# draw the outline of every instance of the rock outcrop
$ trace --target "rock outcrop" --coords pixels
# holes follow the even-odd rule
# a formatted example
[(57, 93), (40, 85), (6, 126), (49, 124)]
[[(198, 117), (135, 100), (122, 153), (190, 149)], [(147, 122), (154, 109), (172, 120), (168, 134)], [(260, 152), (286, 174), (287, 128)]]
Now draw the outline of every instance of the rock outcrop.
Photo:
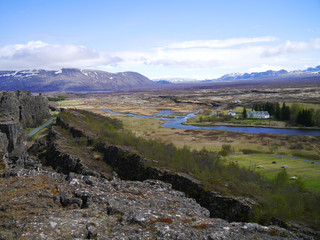
[(256, 204), (254, 201), (246, 198), (238, 198), (231, 196), (223, 196), (216, 192), (206, 190), (200, 181), (187, 174), (181, 173), (173, 173), (169, 171), (154, 167), (149, 167), (148, 160), (136, 154), (129, 153), (116, 146), (106, 144), (100, 147), (100, 151), (104, 152), (104, 160), (113, 167), (113, 168), (118, 174), (121, 179), (142, 181), (148, 179), (157, 179), (171, 184), (174, 189), (184, 192), (187, 196), (195, 199), (202, 206), (209, 210), (211, 217), (222, 218), (228, 221), (244, 221), (248, 222), (251, 218), (253, 214), (252, 205)]
[(27, 152), (27, 145), (25, 132), (22, 128), (30, 127), (34, 127), (41, 124), (45, 118), (49, 117), (48, 99), (40, 95), (36, 96), (31, 95), (31, 93), (26, 91), (11, 92), (5, 91), (0, 91), (0, 156), (7, 167), (11, 168), (14, 167), (34, 167), (38, 166), (35, 161), (29, 158)]
[(9, 122), (20, 123), (23, 128), (30, 127), (36, 127), (42, 123), (44, 119), (50, 116), (49, 111), (48, 102), (47, 98), (41, 95), (33, 96), (30, 92), (26, 91), (19, 91), (15, 92), (5, 91), (0, 91), (0, 122)]

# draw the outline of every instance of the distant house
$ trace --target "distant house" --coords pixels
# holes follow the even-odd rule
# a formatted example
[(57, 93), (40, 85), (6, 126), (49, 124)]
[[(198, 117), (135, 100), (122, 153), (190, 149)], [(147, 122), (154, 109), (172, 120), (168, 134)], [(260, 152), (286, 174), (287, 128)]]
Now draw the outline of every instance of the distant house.
[(228, 114), (228, 116), (234, 116), (232, 117), (236, 116), (236, 113), (232, 110), (230, 110)]
[(237, 99), (232, 102), (234, 103), (241, 103), (243, 102), (238, 99)]
[(267, 119), (271, 117), (270, 116), (268, 112), (269, 111), (247, 111), (247, 118), (263, 119)]

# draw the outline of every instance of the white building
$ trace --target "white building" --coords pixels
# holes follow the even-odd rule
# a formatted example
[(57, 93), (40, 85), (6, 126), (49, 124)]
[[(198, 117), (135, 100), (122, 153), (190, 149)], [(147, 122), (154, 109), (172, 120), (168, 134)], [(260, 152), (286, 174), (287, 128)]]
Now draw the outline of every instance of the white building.
[(236, 113), (232, 110), (230, 110), (228, 114), (228, 116), (234, 116), (232, 117), (236, 116)]
[(270, 117), (270, 116), (268, 112), (269, 111), (247, 111), (247, 118), (265, 119), (271, 118)]

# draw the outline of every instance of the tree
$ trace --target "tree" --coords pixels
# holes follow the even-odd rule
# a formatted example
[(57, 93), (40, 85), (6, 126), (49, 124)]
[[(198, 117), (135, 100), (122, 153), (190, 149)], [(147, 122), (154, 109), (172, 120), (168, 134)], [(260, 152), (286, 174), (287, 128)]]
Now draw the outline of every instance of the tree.
[(245, 107), (244, 106), (242, 114), (244, 120), (245, 119), (247, 118), (247, 112)]
[(275, 104), (267, 102), (268, 103), (265, 103), (263, 107), (263, 111), (269, 111), (267, 112), (271, 115), (274, 115), (275, 113)]
[(290, 119), (290, 109), (288, 105), (287, 107), (285, 103), (284, 102), (281, 109), (280, 119), (285, 121)]
[(300, 111), (302, 110), (302, 106), (297, 103), (292, 103), (291, 107), (290, 108), (290, 119), (292, 122), (296, 122), (297, 117), (299, 112)]
[(320, 127), (320, 110), (317, 110), (313, 115), (313, 122), (315, 126)]
[(299, 111), (296, 119), (296, 123), (299, 124), (309, 127), (309, 126), (313, 126), (314, 122), (313, 121), (313, 112), (311, 110), (307, 109), (303, 109)]
[(276, 119), (280, 119), (281, 111), (279, 103), (276, 103), (275, 108), (275, 117)]

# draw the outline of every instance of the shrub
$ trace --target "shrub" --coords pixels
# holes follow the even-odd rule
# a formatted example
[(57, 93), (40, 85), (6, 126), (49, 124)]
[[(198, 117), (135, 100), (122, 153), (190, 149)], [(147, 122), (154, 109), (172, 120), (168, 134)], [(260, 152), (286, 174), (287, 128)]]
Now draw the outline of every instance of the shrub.
[(230, 144), (223, 144), (222, 146), (222, 150), (220, 151), (219, 152), (220, 155), (225, 156), (229, 155), (230, 153), (234, 152)]
[(291, 154), (296, 157), (299, 157), (311, 160), (320, 160), (320, 158), (319, 154), (311, 153), (303, 151), (299, 151), (297, 150), (295, 151), (291, 151)]
[(256, 154), (263, 153), (263, 151), (261, 151), (253, 149), (240, 149), (241, 152), (243, 152), (243, 154)]
[(50, 101), (56, 102), (58, 101), (62, 101), (68, 98), (64, 96), (59, 96), (57, 97), (48, 97), (46, 98)]

